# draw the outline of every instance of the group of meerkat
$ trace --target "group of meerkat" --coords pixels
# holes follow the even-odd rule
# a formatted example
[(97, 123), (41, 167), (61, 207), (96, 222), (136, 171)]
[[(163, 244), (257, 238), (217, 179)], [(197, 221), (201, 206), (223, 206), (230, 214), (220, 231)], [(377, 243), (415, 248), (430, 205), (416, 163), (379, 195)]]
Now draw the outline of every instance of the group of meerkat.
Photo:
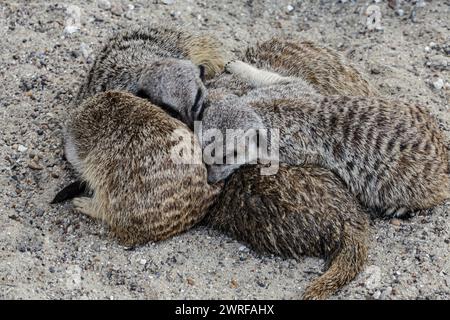
[[(211, 36), (191, 34), (176, 28), (154, 26), (130, 30), (115, 36), (99, 53), (77, 97), (65, 131), (65, 154), (81, 178), (58, 193), (54, 203), (72, 198), (76, 209), (90, 216), (104, 221), (123, 244), (133, 245), (162, 240), (186, 230), (199, 222), (222, 231), (258, 251), (297, 259), (304, 254), (325, 258), (327, 270), (307, 287), (303, 295), (304, 299), (324, 299), (350, 281), (362, 270), (366, 260), (370, 212), (377, 212), (390, 216), (435, 206), (450, 197), (448, 154), (442, 135), (434, 120), (424, 108), (413, 104), (382, 98), (362, 74), (335, 51), (308, 41), (269, 40), (251, 47), (237, 60), (228, 61), (218, 42)], [(202, 120), (203, 132), (209, 128), (220, 129), (225, 139), (243, 139), (225, 129), (280, 129), (279, 168), (275, 175), (260, 175), (263, 165), (252, 162), (241, 164), (187, 164), (174, 161), (172, 152), (174, 146), (182, 141), (193, 155), (211, 145), (224, 143), (218, 138), (212, 142), (191, 132), (195, 121)], [(258, 139), (247, 145), (248, 149), (260, 147)], [(181, 140), (172, 138), (175, 130), (181, 132)], [(89, 189), (93, 196), (82, 194)]]

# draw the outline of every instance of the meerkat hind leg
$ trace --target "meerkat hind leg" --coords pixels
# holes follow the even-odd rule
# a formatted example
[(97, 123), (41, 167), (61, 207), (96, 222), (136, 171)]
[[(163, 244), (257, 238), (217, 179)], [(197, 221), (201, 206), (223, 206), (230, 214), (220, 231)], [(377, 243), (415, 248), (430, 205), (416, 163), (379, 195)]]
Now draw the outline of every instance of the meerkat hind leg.
[(93, 201), (93, 199), (88, 197), (79, 197), (74, 199), (73, 199), (72, 203), (73, 203), (75, 210), (95, 219), (99, 219), (101, 218), (98, 213), (94, 210)]
[(248, 83), (254, 87), (262, 87), (271, 85), (276, 84), (280, 84), (292, 82), (292, 78), (282, 76), (276, 73), (265, 70), (259, 69), (248, 64), (238, 60), (235, 60), (228, 63), (225, 68), (230, 73), (235, 75), (244, 81)]

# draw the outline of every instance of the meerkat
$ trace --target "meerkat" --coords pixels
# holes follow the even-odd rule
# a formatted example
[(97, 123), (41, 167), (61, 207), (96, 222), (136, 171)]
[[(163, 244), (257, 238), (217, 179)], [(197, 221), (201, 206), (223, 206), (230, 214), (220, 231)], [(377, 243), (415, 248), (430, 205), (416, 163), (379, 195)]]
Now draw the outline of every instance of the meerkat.
[[(92, 197), (79, 197), (72, 200), (77, 210), (91, 217), (99, 219), (106, 223), (122, 244), (129, 246), (162, 240), (186, 230), (201, 220), (219, 192), (221, 187), (208, 185), (205, 166), (201, 162), (201, 149), (194, 135), (182, 122), (167, 115), (163, 110), (144, 99), (135, 96), (129, 93), (109, 91), (88, 99), (74, 111), (67, 123), (65, 131), (65, 148), (67, 160), (75, 167), (81, 178), (93, 193)], [(190, 157), (188, 163), (183, 163), (180, 153)]]
[(348, 61), (338, 52), (332, 49), (310, 41), (297, 41), (273, 38), (248, 48), (240, 60), (247, 63), (251, 64), (259, 69), (263, 69), (269, 71), (285, 76), (301, 78), (313, 87), (319, 93), (325, 95), (370, 96), (378, 95), (378, 91), (371, 85), (366, 76)]
[(75, 100), (76, 104), (89, 97), (108, 90), (115, 90), (126, 91), (149, 100), (162, 108), (171, 115), (180, 119), (187, 124), (191, 124), (201, 112), (203, 101), (207, 94), (203, 81), (223, 70), (224, 60), (224, 54), (218, 41), (211, 36), (187, 33), (179, 28), (156, 25), (155, 26), (134, 28), (114, 35), (100, 51), (97, 56), (85, 82), (81, 87)]
[(202, 223), (225, 233), (240, 241), (247, 243), (250, 247), (260, 253), (276, 254), (286, 258), (300, 259), (303, 255), (316, 256), (326, 259), (327, 271), (308, 286), (303, 295), (304, 299), (324, 299), (349, 282), (362, 270), (367, 257), (367, 243), (369, 232), (369, 215), (361, 214), (363, 210), (356, 199), (346, 191), (345, 185), (336, 175), (326, 169), (315, 166), (306, 166), (302, 167), (281, 165), (276, 175), (260, 175), (260, 166), (247, 165), (241, 168), (227, 179), (223, 191), (209, 211)]
[[(312, 94), (358, 96), (374, 96), (379, 94), (376, 88), (367, 80), (365, 75), (349, 62), (338, 52), (334, 50), (310, 41), (299, 41), (274, 38), (247, 48), (244, 53), (238, 56), (238, 61), (228, 61), (228, 68), (235, 66), (241, 61), (245, 63), (247, 67), (253, 67), (250, 72), (244, 68), (236, 68), (230, 73), (222, 73), (207, 82), (209, 100), (220, 100), (230, 93), (241, 96), (253, 89), (268, 86), (273, 94), (275, 88), (293, 97), (301, 97), (303, 93)], [(277, 83), (281, 85), (273, 87)]]
[[(257, 71), (253, 83), (257, 83), (261, 79), (275, 79), (275, 83), (271, 85), (264, 81), (264, 87), (254, 89), (242, 97), (231, 94), (226, 96), (221, 100), (211, 102), (203, 114), (202, 132), (206, 132), (210, 129), (218, 129), (222, 132), (212, 145), (210, 137), (202, 140), (203, 149), (209, 145), (224, 146), (226, 141), (238, 141), (237, 145), (245, 144), (248, 137), (237, 130), (228, 132), (225, 129), (240, 129), (244, 131), (251, 129), (279, 130), (279, 161), (290, 165), (313, 164), (329, 169), (341, 177), (349, 189), (366, 207), (389, 216), (393, 215), (400, 216), (407, 212), (432, 207), (441, 203), (450, 196), (448, 153), (443, 136), (435, 120), (423, 107), (405, 102), (375, 97), (326, 96), (306, 94), (292, 98), (289, 90), (283, 90), (284, 83), (288, 78), (266, 77), (267, 71)], [(223, 180), (243, 163), (213, 164), (208, 166), (208, 179), (212, 182)], [(255, 68), (241, 61), (231, 63), (228, 69), (237, 74), (248, 72), (245, 79), (250, 78)], [(258, 148), (256, 139), (251, 137), (246, 151)], [(232, 148), (226, 151), (232, 159), (237, 150)], [(256, 159), (251, 157), (246, 160), (250, 162)], [(251, 152), (254, 156), (258, 152)]]

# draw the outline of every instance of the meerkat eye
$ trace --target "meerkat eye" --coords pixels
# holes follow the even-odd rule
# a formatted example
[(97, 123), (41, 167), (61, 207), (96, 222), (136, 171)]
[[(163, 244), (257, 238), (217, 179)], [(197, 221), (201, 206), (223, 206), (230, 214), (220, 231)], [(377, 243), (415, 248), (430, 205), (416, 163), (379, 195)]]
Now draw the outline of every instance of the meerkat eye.
[(203, 83), (204, 81), (205, 83), (205, 67), (203, 65), (199, 65), (199, 68), (200, 72), (199, 76)]

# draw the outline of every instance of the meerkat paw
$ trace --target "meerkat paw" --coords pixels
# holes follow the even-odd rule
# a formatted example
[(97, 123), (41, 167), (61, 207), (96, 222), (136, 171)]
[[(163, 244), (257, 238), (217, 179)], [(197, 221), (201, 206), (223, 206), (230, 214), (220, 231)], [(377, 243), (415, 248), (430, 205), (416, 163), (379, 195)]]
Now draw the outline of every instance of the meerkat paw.
[(239, 70), (239, 63), (244, 63), (237, 60), (230, 60), (225, 64), (224, 69), (226, 72), (234, 74), (235, 73)]
[(79, 197), (74, 199), (73, 198), (72, 204), (73, 202), (74, 208), (75, 210), (81, 213), (91, 217), (94, 218), (98, 218), (98, 217), (93, 209), (92, 202), (92, 198), (86, 197)]

